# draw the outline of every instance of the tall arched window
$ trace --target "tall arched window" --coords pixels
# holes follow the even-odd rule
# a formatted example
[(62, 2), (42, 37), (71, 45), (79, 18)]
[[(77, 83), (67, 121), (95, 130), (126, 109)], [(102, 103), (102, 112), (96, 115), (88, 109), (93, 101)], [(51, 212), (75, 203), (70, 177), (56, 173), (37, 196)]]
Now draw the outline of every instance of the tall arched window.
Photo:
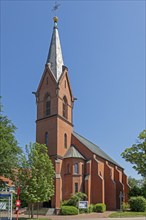
[(63, 100), (63, 117), (67, 118), (68, 114), (67, 116), (68, 113), (67, 110), (68, 104), (67, 103), (67, 99), (64, 95)]
[(45, 116), (49, 116), (51, 113), (51, 100), (49, 95), (48, 94), (45, 100)]
[(46, 146), (48, 146), (49, 140), (48, 132), (46, 132), (45, 135), (45, 142)]
[(65, 132), (64, 137), (64, 147), (67, 148), (67, 134)]

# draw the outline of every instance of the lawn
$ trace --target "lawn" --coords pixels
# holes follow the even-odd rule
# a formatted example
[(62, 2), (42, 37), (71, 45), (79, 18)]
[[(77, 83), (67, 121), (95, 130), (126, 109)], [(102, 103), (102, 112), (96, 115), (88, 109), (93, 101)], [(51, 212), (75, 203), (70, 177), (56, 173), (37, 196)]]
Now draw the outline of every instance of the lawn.
[(119, 218), (126, 217), (135, 217), (146, 216), (146, 212), (133, 212), (129, 211), (125, 212), (122, 212), (118, 211), (120, 212), (115, 212), (109, 215), (110, 218), (116, 218), (114, 217), (118, 218), (119, 216)]

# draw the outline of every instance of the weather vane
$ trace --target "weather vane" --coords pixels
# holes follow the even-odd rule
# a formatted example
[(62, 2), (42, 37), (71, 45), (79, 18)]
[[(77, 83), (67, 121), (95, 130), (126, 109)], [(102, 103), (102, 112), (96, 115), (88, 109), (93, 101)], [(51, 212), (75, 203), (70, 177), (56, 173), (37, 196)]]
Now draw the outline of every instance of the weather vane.
[(61, 4), (60, 4), (56, 1), (55, 0), (55, 4), (52, 10), (53, 11), (59, 10), (58, 9)]

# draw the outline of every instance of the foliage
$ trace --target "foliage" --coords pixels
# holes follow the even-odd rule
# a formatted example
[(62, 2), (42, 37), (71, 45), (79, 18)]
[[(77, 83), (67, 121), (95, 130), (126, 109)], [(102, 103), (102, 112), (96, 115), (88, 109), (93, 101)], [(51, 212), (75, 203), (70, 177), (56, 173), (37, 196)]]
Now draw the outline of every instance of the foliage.
[(93, 204), (90, 204), (88, 208), (88, 212), (90, 213), (93, 212), (94, 206)]
[(61, 214), (64, 215), (77, 215), (78, 213), (78, 209), (76, 207), (72, 206), (62, 206), (61, 209)]
[(21, 152), (21, 148), (18, 145), (18, 143), (14, 136), (16, 129), (16, 128), (12, 122), (8, 118), (8, 117), (3, 115), (2, 112), (2, 105), (0, 105), (0, 176), (2, 176), (7, 177), (12, 179), (12, 175), (15, 168), (16, 169), (18, 165), (19, 156)]
[(68, 200), (66, 200), (62, 202), (62, 206), (75, 206), (76, 208), (78, 201), (82, 201), (86, 200), (87, 196), (85, 193), (79, 192), (75, 194), (71, 196), (72, 197)]
[(130, 207), (131, 211), (142, 212), (146, 211), (146, 199), (144, 197), (140, 196), (136, 197), (131, 197), (129, 200)]
[(139, 134), (138, 138), (138, 142), (137, 143), (132, 145), (132, 147), (128, 148), (126, 148), (124, 152), (121, 155), (125, 160), (133, 164), (133, 168), (139, 173), (137, 174), (141, 174), (141, 176), (146, 177), (146, 130), (144, 130)]
[(26, 154), (23, 154), (20, 161), (20, 168), (18, 171), (18, 180), (17, 184), (20, 185), (21, 189), (21, 193), (28, 204), (31, 204), (32, 208), (34, 203), (37, 203), (47, 201), (54, 195), (54, 187), (53, 180), (55, 172), (51, 161), (49, 158), (46, 145), (35, 143), (33, 144), (28, 145), (30, 146), (26, 146)]
[(83, 208), (85, 209), (79, 209), (79, 213), (81, 214), (90, 212), (89, 211), (89, 209), (87, 208)]
[(129, 203), (127, 203), (123, 202), (122, 205), (122, 211), (124, 212), (130, 209), (130, 207)]
[(134, 179), (136, 178), (129, 177), (128, 179), (128, 183), (130, 187), (129, 190), (129, 197), (138, 196), (142, 196), (146, 198), (146, 180), (144, 178), (139, 180)]
[(94, 205), (93, 210), (95, 212), (101, 212), (102, 213), (106, 211), (106, 205), (102, 203), (98, 203)]

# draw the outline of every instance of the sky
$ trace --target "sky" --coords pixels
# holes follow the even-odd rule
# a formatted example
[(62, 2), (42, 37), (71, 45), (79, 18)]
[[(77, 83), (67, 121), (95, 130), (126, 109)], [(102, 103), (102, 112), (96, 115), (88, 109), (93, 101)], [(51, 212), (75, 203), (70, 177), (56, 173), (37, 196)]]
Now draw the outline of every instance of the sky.
[(69, 70), (69, 76), (73, 94), (77, 99), (74, 106), (73, 115), (74, 130), (78, 133), (97, 145), (123, 167), (127, 175), (139, 179), (142, 177), (134, 171), (131, 164), (121, 158), (121, 153), (128, 147), (137, 142), (137, 138), (140, 132), (146, 128), (146, 109), (145, 105), (146, 101), (146, 80), (145, 53), (146, 49), (145, 44), (146, 37), (145, 22), (145, 1), (141, 0), (102, 1), (98, 0), (94, 1), (58, 1), (59, 8), (56, 12), (52, 11), (55, 1), (45, 1), (25, 0), (21, 1), (7, 0), (0, 0), (1, 12), (1, 16), (0, 20), (1, 28), (0, 34), (1, 40), (0, 58), (1, 92), (4, 115), (7, 115), (17, 128), (15, 136), (20, 146), (23, 148), (31, 142), (35, 142), (35, 131), (36, 109), (35, 96), (31, 93), (36, 91), (44, 69), (48, 53), (53, 27), (53, 18), (56, 14), (59, 18), (58, 25), (65, 67), (66, 65)]

